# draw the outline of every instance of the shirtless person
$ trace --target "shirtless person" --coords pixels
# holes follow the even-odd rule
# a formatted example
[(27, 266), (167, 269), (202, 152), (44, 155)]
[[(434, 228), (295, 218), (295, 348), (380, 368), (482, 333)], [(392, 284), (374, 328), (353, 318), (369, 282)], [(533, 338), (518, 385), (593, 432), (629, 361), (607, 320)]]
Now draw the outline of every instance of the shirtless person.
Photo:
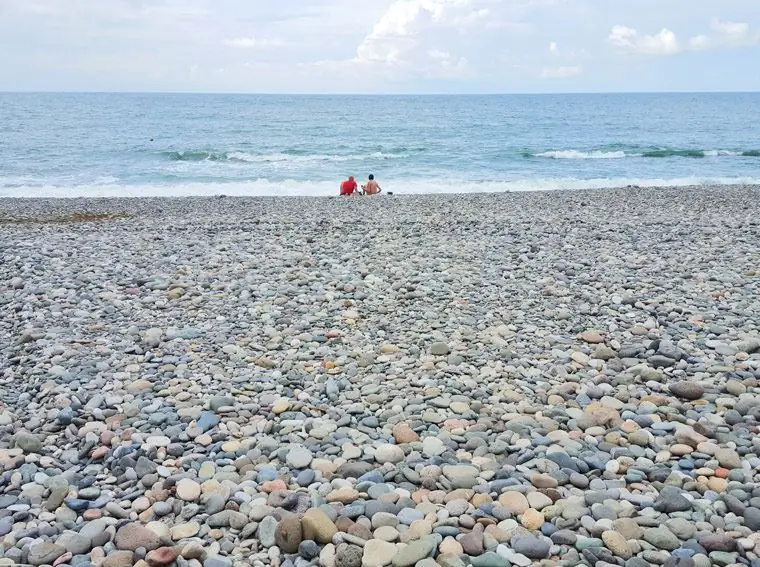
[(374, 195), (379, 194), (382, 190), (378, 183), (375, 180), (374, 175), (370, 174), (367, 184), (363, 186), (364, 193), (367, 195)]

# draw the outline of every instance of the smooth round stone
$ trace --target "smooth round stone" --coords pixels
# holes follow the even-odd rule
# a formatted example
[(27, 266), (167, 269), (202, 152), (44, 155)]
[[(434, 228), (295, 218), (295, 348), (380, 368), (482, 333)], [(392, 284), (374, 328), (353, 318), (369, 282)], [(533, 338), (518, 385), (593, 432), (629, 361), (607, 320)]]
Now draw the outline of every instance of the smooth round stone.
[(263, 467), (258, 471), (257, 476), (258, 481), (262, 483), (265, 482), (273, 481), (278, 478), (278, 474), (277, 470), (272, 467)]
[(393, 527), (389, 526), (381, 526), (375, 530), (373, 535), (377, 539), (389, 542), (393, 542), (397, 540), (399, 536), (399, 532)]
[(299, 472), (296, 481), (299, 486), (303, 487), (307, 487), (313, 483), (316, 477), (315, 471), (311, 469), (306, 469)]
[(189, 502), (195, 501), (200, 497), (201, 491), (201, 486), (196, 482), (190, 479), (181, 479), (176, 486), (176, 495), (182, 500)]
[(375, 451), (375, 459), (378, 463), (383, 464), (390, 463), (394, 464), (404, 460), (404, 451), (397, 445), (385, 444), (378, 447)]
[(288, 465), (296, 469), (303, 469), (309, 466), (312, 462), (313, 456), (309, 449), (300, 445), (296, 445), (291, 447), (287, 454), (286, 459)]

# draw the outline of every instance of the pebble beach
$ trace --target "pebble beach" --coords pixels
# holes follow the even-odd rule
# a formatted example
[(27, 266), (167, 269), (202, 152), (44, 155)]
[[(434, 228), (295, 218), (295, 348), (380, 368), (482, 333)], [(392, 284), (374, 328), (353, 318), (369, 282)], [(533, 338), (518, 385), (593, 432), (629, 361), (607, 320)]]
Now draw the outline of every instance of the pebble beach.
[(760, 567), (760, 188), (737, 186), (358, 198), (0, 199), (0, 565), (96, 567), (511, 567), (548, 566)]

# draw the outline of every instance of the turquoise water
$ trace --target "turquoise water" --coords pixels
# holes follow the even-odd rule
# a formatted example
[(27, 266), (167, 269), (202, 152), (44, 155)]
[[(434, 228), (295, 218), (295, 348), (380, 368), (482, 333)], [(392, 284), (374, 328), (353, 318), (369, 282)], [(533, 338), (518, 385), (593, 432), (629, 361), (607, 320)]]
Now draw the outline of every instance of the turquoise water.
[(362, 179), (373, 172), (388, 191), (411, 193), (527, 190), (669, 184), (674, 185), (760, 183), (760, 94), (671, 94), (336, 97), (174, 94), (28, 94), (0, 93), (0, 196), (92, 196), (336, 194), (340, 180), (350, 174)]

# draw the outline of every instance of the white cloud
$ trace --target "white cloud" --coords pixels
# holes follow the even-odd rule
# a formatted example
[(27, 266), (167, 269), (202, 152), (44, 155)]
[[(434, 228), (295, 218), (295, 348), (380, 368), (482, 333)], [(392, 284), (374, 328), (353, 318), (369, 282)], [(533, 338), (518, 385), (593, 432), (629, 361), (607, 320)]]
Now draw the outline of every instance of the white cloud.
[(715, 19), (712, 23), (712, 27), (715, 31), (724, 36), (742, 40), (749, 36), (750, 29), (749, 23), (744, 22), (738, 22), (722, 21)]
[(559, 52), (558, 45), (556, 42), (551, 42), (549, 45), (549, 49), (550, 53), (555, 54), (556, 54)]
[(617, 47), (633, 51), (644, 54), (657, 55), (669, 55), (677, 53), (682, 49), (675, 34), (671, 30), (664, 28), (658, 33), (654, 35), (646, 35), (642, 36), (633, 28), (618, 25), (613, 27), (609, 35), (609, 41)]
[(579, 65), (575, 65), (571, 66), (547, 67), (542, 69), (540, 74), (541, 78), (568, 78), (580, 75), (583, 71), (583, 67)]
[(357, 47), (354, 62), (361, 64), (376, 64), (398, 66), (414, 66), (432, 71), (438, 69), (446, 76), (457, 70), (462, 71), (467, 63), (465, 57), (452, 53), (450, 46), (453, 34), (466, 34), (469, 28), (476, 26), (490, 14), (489, 8), (473, 6), (474, 0), (395, 0)]
[(242, 37), (238, 38), (228, 39), (223, 42), (226, 46), (235, 48), (246, 49), (280, 47), (287, 44), (283, 41), (278, 39), (274, 39), (250, 37)]
[(753, 32), (749, 24), (745, 22), (737, 22), (716, 20), (712, 22), (711, 26), (715, 34), (711, 35), (702, 34), (694, 36), (684, 43), (680, 42), (674, 32), (666, 28), (654, 35), (640, 35), (637, 30), (626, 26), (618, 25), (614, 26), (609, 33), (608, 40), (616, 47), (633, 52), (649, 55), (672, 55), (687, 51), (700, 51), (756, 45), (760, 42), (760, 33)]

